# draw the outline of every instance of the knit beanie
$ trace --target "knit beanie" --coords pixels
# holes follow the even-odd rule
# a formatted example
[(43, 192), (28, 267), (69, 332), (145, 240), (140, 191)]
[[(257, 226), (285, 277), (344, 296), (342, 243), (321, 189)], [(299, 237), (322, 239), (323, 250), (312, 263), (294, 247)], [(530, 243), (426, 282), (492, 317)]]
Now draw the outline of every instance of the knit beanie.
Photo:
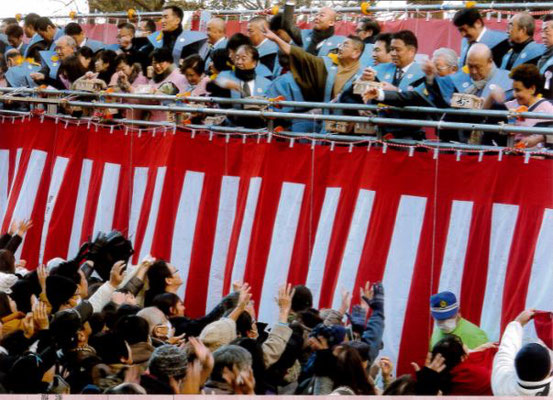
[(164, 377), (183, 377), (186, 373), (188, 362), (188, 357), (187, 353), (184, 349), (171, 345), (166, 344), (156, 348), (150, 358), (149, 365), (148, 367), (151, 373), (159, 378)]
[(548, 350), (543, 346), (537, 343), (530, 343), (523, 346), (518, 352), (515, 358), (515, 367), (519, 380), (529, 382), (537, 382), (546, 378), (551, 369), (551, 359)]
[(18, 278), (16, 275), (2, 272), (0, 272), (0, 292), (3, 292), (7, 294), (11, 294), (12, 292), (11, 287), (17, 282)]
[(237, 337), (236, 326), (236, 322), (229, 318), (223, 318), (204, 327), (204, 328), (200, 334), (200, 339), (209, 350), (213, 352), (219, 348), (230, 343)]
[(47, 277), (46, 282), (46, 295), (48, 300), (52, 306), (53, 310), (57, 310), (61, 305), (65, 303), (72, 298), (75, 294), (77, 290), (77, 285), (70, 279), (66, 277), (58, 275), (52, 275)]

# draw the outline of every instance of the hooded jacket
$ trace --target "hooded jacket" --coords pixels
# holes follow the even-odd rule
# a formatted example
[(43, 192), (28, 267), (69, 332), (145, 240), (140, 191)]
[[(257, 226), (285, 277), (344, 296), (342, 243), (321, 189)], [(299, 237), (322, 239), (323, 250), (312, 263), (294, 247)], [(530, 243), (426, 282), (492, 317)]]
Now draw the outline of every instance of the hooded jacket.
[(523, 381), (518, 378), (515, 367), (515, 357), (522, 346), (523, 332), (523, 328), (519, 322), (515, 321), (508, 324), (502, 337), (500, 346), (494, 360), (491, 383), (494, 396), (553, 396), (553, 376), (550, 375), (546, 378), (540, 381), (530, 382)]

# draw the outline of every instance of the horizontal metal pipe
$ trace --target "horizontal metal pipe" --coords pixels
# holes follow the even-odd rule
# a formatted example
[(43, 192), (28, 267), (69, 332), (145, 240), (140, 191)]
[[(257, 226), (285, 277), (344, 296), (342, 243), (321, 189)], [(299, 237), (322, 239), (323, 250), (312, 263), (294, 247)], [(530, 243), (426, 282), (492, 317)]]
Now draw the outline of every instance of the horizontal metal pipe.
[[(425, 4), (423, 5), (385, 6), (376, 6), (368, 8), (370, 12), (410, 12), (433, 11), (451, 11), (463, 9), (467, 6), (463, 4)], [(553, 6), (553, 2), (531, 2), (509, 3), (492, 3), (473, 4), (472, 8), (483, 10), (506, 10), (521, 9), (525, 10), (540, 9), (546, 9)], [(128, 12), (109, 12), (107, 13), (78, 13), (74, 15), (52, 15), (48, 17), (54, 19), (73, 18), (128, 18)], [(250, 9), (238, 10), (235, 9), (231, 10), (204, 10), (213, 14), (222, 15), (242, 15), (268, 13), (270, 10), (248, 10)], [(135, 11), (135, 17), (161, 17), (161, 11), (145, 12)], [(355, 13), (361, 13), (360, 7), (338, 7), (333, 8), (338, 12)], [(314, 13), (318, 12), (319, 8), (304, 9), (298, 8), (295, 13)]]
[[(282, 113), (267, 111), (258, 111), (227, 109), (219, 109), (200, 107), (167, 106), (113, 103), (97, 103), (77, 101), (68, 101), (64, 103), (71, 106), (90, 108), (105, 108), (138, 110), (161, 111), (188, 113), (192, 112), (213, 115), (226, 115), (250, 117), (262, 117), (270, 119), (282, 118), (287, 119), (298, 119), (320, 121), (333, 121), (371, 123), (377, 125), (388, 125), (414, 127), (433, 127), (443, 129), (477, 130), (486, 132), (507, 133), (521, 133), (553, 135), (553, 128), (524, 127), (520, 126), (462, 123), (438, 121), (386, 118), (372, 116), (360, 117), (337, 115), (326, 115), (303, 113)], [(25, 98), (24, 102), (39, 103), (52, 103), (51, 99)], [(11, 101), (18, 101), (17, 97), (10, 98)], [(0, 96), (0, 102), (7, 99)]]
[(97, 98), (108, 97), (126, 99), (132, 99), (154, 101), (172, 101), (176, 103), (190, 102), (201, 103), (232, 104), (238, 104), (261, 105), (265, 106), (276, 105), (287, 107), (314, 109), (363, 110), (372, 111), (378, 111), (384, 109), (395, 111), (400, 111), (413, 113), (436, 114), (446, 114), (464, 116), (497, 117), (507, 117), (518, 116), (526, 118), (532, 118), (544, 120), (553, 120), (553, 114), (530, 112), (514, 112), (498, 110), (480, 110), (426, 107), (418, 106), (394, 107), (388, 106), (384, 107), (370, 104), (331, 103), (315, 102), (275, 101), (261, 99), (237, 99), (210, 97), (182, 97), (166, 95), (148, 94), (120, 93), (96, 93), (76, 91), (46, 89), (42, 90), (38, 90), (31, 88), (0, 88), (0, 93), (8, 93), (17, 91), (17, 93), (35, 93), (70, 96), (77, 96)]

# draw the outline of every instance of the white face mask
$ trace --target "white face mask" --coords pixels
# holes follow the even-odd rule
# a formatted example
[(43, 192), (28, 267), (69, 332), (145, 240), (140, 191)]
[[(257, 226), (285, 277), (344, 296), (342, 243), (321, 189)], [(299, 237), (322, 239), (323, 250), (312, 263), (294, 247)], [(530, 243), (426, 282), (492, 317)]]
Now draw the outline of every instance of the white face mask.
[(450, 333), (454, 331), (457, 325), (457, 321), (455, 317), (453, 318), (445, 320), (437, 321), (436, 320), (436, 324), (440, 330), (445, 333)]

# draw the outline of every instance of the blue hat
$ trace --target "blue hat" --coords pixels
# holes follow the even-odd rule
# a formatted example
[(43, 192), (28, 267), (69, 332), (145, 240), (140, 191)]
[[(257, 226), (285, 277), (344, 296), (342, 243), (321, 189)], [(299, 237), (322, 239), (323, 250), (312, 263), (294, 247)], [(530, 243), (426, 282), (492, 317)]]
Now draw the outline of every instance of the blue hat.
[(445, 320), (451, 318), (456, 315), (459, 309), (459, 305), (456, 297), (454, 293), (446, 291), (432, 295), (430, 299), (431, 313), (435, 320)]

